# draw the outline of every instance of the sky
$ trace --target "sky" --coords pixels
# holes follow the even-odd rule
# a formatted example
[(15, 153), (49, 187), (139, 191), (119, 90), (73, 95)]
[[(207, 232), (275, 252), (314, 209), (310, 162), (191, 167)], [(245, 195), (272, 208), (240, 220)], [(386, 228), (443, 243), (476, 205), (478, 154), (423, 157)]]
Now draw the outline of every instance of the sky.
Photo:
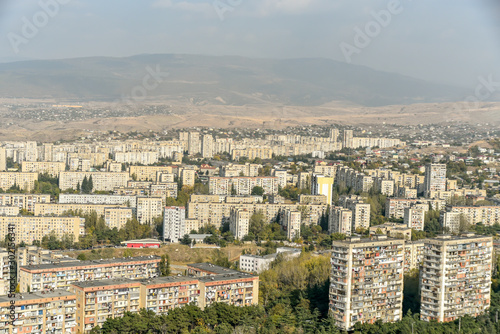
[(177, 54), (230, 55), (264, 58), (327, 58), (431, 81), (470, 87), (471, 91), (484, 79), (492, 82), (500, 91), (500, 1), (495, 0), (250, 0), (40, 0), (0, 0), (0, 62), (34, 59), (55, 59), (94, 56), (108, 56), (119, 57), (140, 54), (172, 53)]

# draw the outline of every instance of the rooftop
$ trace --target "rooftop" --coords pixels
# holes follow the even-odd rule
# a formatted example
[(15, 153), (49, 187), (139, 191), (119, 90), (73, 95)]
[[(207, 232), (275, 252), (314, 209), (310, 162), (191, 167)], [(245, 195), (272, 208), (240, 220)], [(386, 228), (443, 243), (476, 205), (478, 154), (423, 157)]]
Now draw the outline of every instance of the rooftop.
[(35, 300), (47, 298), (53, 298), (70, 296), (74, 296), (74, 294), (65, 290), (60, 289), (49, 292), (24, 293), (16, 293), (14, 298), (9, 298), (8, 295), (0, 295), (0, 303), (9, 303), (13, 300), (16, 301)]
[(95, 287), (102, 287), (115, 285), (126, 284), (136, 283), (140, 283), (140, 281), (139, 280), (135, 280), (124, 278), (118, 278), (116, 279), (92, 280), (88, 281), (78, 282), (71, 283), (71, 284), (82, 288)]
[(209, 263), (205, 262), (206, 263), (202, 263), (188, 264), (188, 267), (190, 267), (204, 271), (214, 274), (218, 275), (223, 274), (234, 273), (238, 273), (238, 271), (227, 268), (226, 268)]
[(63, 268), (74, 267), (94, 266), (104, 264), (116, 264), (126, 262), (140, 262), (149, 260), (162, 259), (158, 256), (154, 255), (144, 256), (124, 258), (106, 259), (97, 260), (81, 261), (73, 261), (61, 263), (47, 264), (31, 265), (25, 266), (21, 266), (21, 269), (28, 270), (38, 270)]
[(200, 282), (221, 281), (229, 280), (242, 279), (248, 278), (259, 277), (259, 276), (237, 271), (233, 271), (232, 273), (217, 275), (213, 275), (201, 277), (197, 278)]

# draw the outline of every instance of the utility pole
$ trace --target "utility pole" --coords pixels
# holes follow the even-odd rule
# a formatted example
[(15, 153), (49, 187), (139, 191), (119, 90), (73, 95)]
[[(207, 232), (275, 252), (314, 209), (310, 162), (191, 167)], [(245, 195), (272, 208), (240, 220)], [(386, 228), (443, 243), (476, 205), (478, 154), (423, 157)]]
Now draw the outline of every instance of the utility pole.
[(458, 331), (460, 334), (461, 328), (461, 318), (459, 318), (459, 326)]

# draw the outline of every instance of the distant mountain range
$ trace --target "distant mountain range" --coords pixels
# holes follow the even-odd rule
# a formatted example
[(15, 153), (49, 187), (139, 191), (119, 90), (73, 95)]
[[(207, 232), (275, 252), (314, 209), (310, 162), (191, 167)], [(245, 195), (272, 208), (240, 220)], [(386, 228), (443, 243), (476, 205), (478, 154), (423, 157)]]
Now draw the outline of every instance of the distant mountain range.
[[(201, 105), (256, 105), (263, 104), (309, 106), (317, 106), (333, 102), (373, 107), (386, 105), (457, 101), (463, 99), (467, 91), (462, 88), (428, 82), (397, 74), (378, 71), (365, 67), (324, 59), (290, 59), (286, 60), (260, 59), (227, 56), (219, 57), (209, 56), (160, 54), (156, 55), (140, 55), (122, 58), (94, 57), (57, 60), (46, 60), (0, 63), (0, 97), (51, 98), (72, 101), (112, 101), (134, 93), (141, 98), (144, 93), (148, 99), (185, 102)], [(149, 73), (156, 71), (163, 73), (156, 79)]]

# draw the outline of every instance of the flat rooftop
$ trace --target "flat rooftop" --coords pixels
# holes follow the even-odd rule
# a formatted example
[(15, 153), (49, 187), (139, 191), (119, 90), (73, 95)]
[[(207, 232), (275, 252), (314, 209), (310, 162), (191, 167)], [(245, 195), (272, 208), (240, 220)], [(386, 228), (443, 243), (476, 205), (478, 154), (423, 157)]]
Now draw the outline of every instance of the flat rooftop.
[(115, 264), (127, 262), (140, 262), (150, 260), (159, 260), (162, 258), (153, 254), (149, 256), (144, 256), (124, 258), (106, 259), (99, 260), (77, 261), (72, 261), (60, 263), (22, 266), (20, 268), (30, 271), (33, 270), (44, 270), (73, 267), (88, 267), (105, 264)]
[(259, 276), (237, 271), (234, 271), (233, 273), (217, 275), (212, 275), (208, 276), (200, 277), (197, 279), (201, 282), (222, 281), (240, 279), (253, 278)]
[(238, 271), (231, 269), (219, 266), (206, 262), (205, 263), (201, 263), (189, 264), (186, 266), (190, 267), (204, 271), (212, 273), (216, 275), (232, 273), (238, 273)]
[(115, 279), (93, 280), (88, 281), (71, 283), (71, 284), (82, 288), (95, 287), (102, 287), (115, 285), (126, 284), (136, 283), (140, 283), (140, 281), (139, 280), (135, 280), (124, 278), (119, 278)]
[(71, 296), (76, 296), (71, 292), (65, 290), (60, 289), (49, 292), (24, 293), (16, 293), (16, 298), (9, 298), (8, 295), (0, 295), (0, 303), (10, 303), (11, 300), (19, 301), (40, 300), (38, 299), (53, 298)]
[(198, 281), (199, 279), (198, 277), (188, 276), (168, 276), (166, 277), (160, 277), (149, 279), (144, 279), (140, 280), (141, 284), (148, 285), (162, 284), (169, 283), (180, 283), (188, 281)]

